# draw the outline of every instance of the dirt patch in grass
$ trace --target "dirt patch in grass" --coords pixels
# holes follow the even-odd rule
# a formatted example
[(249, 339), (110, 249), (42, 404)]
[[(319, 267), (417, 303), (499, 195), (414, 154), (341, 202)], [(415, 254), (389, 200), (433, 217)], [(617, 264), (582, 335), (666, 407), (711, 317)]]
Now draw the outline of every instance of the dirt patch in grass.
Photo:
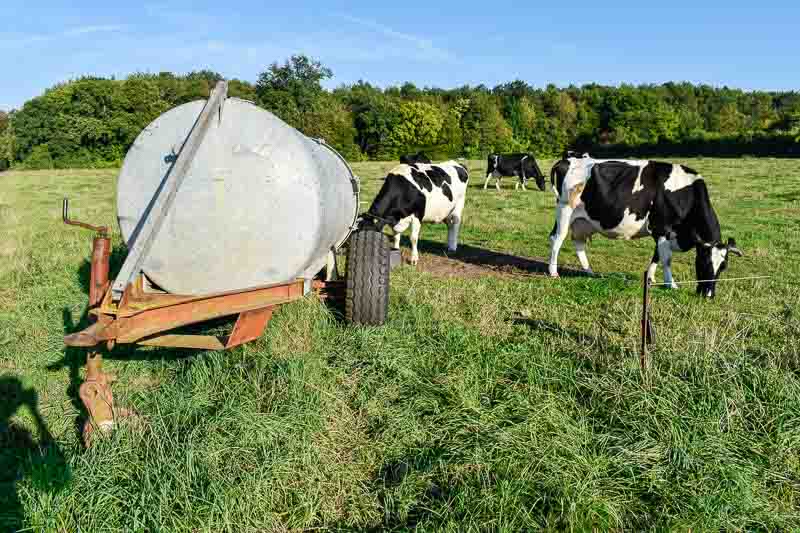
[[(431, 274), (440, 278), (453, 278), (472, 279), (490, 276), (501, 278), (516, 278), (530, 276), (548, 276), (548, 264), (546, 259), (540, 258), (531, 258), (503, 253), (469, 245), (462, 245), (454, 254), (433, 246), (425, 253), (421, 254), (417, 269)], [(584, 272), (559, 267), (560, 276), (586, 276)], [(402, 254), (404, 263), (410, 263), (410, 250), (403, 247)]]

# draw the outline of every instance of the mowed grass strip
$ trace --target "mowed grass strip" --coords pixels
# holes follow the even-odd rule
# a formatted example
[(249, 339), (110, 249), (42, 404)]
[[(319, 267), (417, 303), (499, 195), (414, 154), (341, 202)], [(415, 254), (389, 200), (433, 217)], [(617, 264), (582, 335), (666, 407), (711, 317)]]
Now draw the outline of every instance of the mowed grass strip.
[[(77, 396), (85, 353), (63, 348), (62, 335), (80, 326), (86, 305), (91, 233), (60, 224), (60, 198), (70, 196), (74, 217), (115, 227), (115, 171), (6, 172), (0, 183), (0, 530), (275, 531), (315, 528), (493, 530), (618, 528), (771, 530), (800, 528), (800, 266), (800, 160), (747, 159), (681, 159), (707, 177), (725, 237), (734, 236), (747, 256), (733, 259), (725, 277), (771, 275), (772, 279), (724, 283), (713, 302), (695, 298), (693, 287), (653, 291), (653, 313), (657, 336), (649, 375), (642, 377), (638, 363), (640, 277), (652, 253), (652, 241), (619, 242), (596, 237), (589, 246), (589, 261), (602, 278), (567, 277), (554, 281), (535, 272), (490, 270), (468, 279), (425, 271), (425, 260), (441, 259), (446, 226), (422, 226), (422, 267), (403, 266), (392, 273), (390, 322), (382, 328), (350, 328), (313, 297), (280, 308), (262, 339), (226, 353), (120, 348), (108, 355), (107, 369), (116, 373), (115, 398), (138, 414), (117, 432), (88, 451), (81, 448), (75, 420), (84, 415)], [(516, 191), (507, 177), (502, 191), (482, 190), (486, 162), (469, 161), (471, 180), (460, 241), (475, 250), (546, 259), (555, 201), (551, 192)], [(393, 163), (358, 163), (365, 211)], [(693, 254), (678, 254), (673, 263), (678, 280), (694, 279)], [(561, 266), (578, 267), (571, 242), (561, 250)], [(118, 234), (114, 233), (116, 267), (125, 255)]]

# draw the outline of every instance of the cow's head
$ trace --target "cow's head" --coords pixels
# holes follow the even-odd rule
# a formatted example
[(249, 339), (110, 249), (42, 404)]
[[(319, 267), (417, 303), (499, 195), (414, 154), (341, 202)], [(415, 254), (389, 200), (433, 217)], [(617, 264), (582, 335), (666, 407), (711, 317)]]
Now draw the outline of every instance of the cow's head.
[(742, 256), (743, 254), (737, 247), (734, 238), (729, 238), (726, 244), (720, 242), (712, 243), (703, 241), (696, 237), (697, 244), (696, 263), (696, 271), (697, 279), (702, 281), (698, 283), (696, 291), (698, 295), (711, 298), (715, 296), (716, 283), (720, 275), (727, 267), (729, 257), (732, 255)]
[(545, 177), (541, 172), (537, 172), (535, 178), (536, 183), (541, 192), (546, 190)]

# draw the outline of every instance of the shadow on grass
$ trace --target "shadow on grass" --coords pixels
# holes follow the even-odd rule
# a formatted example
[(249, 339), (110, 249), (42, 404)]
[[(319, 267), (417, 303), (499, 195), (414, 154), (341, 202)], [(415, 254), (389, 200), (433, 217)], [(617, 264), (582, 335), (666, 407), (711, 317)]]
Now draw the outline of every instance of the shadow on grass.
[[(54, 440), (38, 409), (38, 395), (34, 389), (25, 389), (17, 377), (1, 377), (0, 382), (0, 531), (17, 531), (23, 528), (25, 520), (24, 510), (20, 500), (18, 486), (26, 478), (36, 491), (56, 492), (62, 488), (70, 478), (70, 472), (60, 448)], [(22, 407), (27, 407), (34, 420), (38, 434), (38, 442), (29, 430), (12, 421), (11, 417)]]
[(773, 198), (788, 202), (800, 201), (800, 191), (789, 191), (787, 192), (771, 194), (770, 196)]
[(435, 481), (428, 481), (426, 489), (415, 505), (405, 511), (403, 518), (394, 500), (396, 491), (408, 476), (415, 474), (428, 475), (436, 471), (443, 461), (445, 450), (437, 445), (419, 450), (413, 454), (385, 464), (380, 469), (374, 480), (374, 488), (378, 496), (380, 504), (384, 511), (384, 521), (383, 528), (373, 530), (397, 529), (412, 528), (424, 520), (435, 517), (434, 509), (437, 502), (448, 499), (448, 489)]
[[(526, 326), (534, 334), (551, 336), (557, 338), (565, 338), (568, 342), (557, 353), (561, 356), (573, 361), (584, 371), (595, 373), (603, 373), (617, 366), (623, 358), (630, 356), (623, 344), (615, 337), (624, 333), (609, 322), (607, 316), (600, 314), (596, 320), (600, 327), (598, 335), (593, 335), (580, 330), (570, 329), (550, 321), (516, 315), (510, 319), (513, 324)], [(523, 372), (517, 379), (525, 378)]]
[(599, 344), (598, 339), (591, 335), (565, 328), (555, 323), (544, 320), (531, 318), (522, 316), (514, 316), (511, 320), (512, 324), (526, 326), (532, 331), (559, 336), (565, 336), (576, 344), (586, 346), (595, 346)]
[[(460, 244), (456, 252), (448, 252), (444, 243), (421, 239), (418, 244), (420, 251), (425, 253), (447, 258), (451, 260), (473, 265), (495, 269), (511, 269), (536, 274), (548, 275), (548, 263), (545, 259), (530, 258), (503, 253), (467, 244)], [(563, 267), (559, 267), (559, 272), (562, 277), (591, 277), (593, 276), (582, 271)]]

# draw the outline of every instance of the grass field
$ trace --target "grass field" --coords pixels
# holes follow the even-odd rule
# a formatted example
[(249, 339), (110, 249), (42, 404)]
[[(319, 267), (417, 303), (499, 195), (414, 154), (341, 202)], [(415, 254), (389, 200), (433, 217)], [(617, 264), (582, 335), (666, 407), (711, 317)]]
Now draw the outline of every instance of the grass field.
[[(114, 226), (115, 171), (6, 172), (0, 175), (0, 530), (97, 531), (279, 531), (309, 529), (585, 530), (590, 528), (771, 530), (800, 527), (800, 161), (772, 159), (695, 159), (682, 161), (706, 175), (725, 238), (735, 236), (746, 257), (733, 259), (725, 277), (771, 275), (773, 279), (722, 283), (713, 302), (697, 298), (691, 285), (679, 291), (655, 290), (653, 311), (657, 338), (647, 379), (639, 371), (637, 348), (641, 274), (652, 254), (652, 241), (618, 242), (595, 238), (588, 249), (593, 268), (603, 278), (569, 277), (554, 281), (511, 257), (546, 258), (553, 217), (553, 193), (515, 192), (508, 178), (502, 192), (482, 190), (484, 162), (473, 162), (459, 253), (443, 258), (446, 228), (423, 226), (420, 267), (403, 266), (392, 273), (390, 322), (381, 328), (347, 328), (313, 297), (280, 308), (262, 339), (226, 353), (119, 349), (111, 353), (106, 367), (118, 375), (114, 396), (140, 416), (86, 452), (81, 446), (75, 421), (84, 415), (76, 395), (84, 354), (64, 348), (61, 337), (81, 323), (85, 311), (90, 233), (60, 224), (60, 199), (69, 195), (76, 217)], [(369, 203), (390, 163), (355, 164)], [(693, 254), (680, 254), (674, 260), (677, 280), (694, 279)], [(578, 266), (570, 241), (562, 249), (561, 266)]]

